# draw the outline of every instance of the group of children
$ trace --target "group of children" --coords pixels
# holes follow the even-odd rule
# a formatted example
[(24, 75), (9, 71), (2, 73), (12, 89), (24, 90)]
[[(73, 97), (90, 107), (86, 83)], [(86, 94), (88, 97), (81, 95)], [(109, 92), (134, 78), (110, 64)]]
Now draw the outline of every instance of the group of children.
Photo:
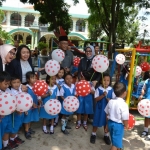
[[(127, 127), (127, 122), (129, 115), (128, 107), (124, 100), (126, 93), (126, 86), (122, 83), (116, 83), (113, 89), (110, 85), (111, 81), (110, 75), (105, 72), (99, 86), (96, 90), (90, 81), (91, 88), (91, 92), (86, 96), (77, 96), (75, 89), (75, 84), (73, 84), (73, 80), (72, 75), (68, 73), (66, 75), (63, 68), (61, 68), (57, 75), (51, 77), (47, 75), (46, 80), (47, 85), (48, 83), (48, 90), (46, 94), (41, 97), (37, 97), (32, 90), (32, 86), (37, 81), (36, 76), (33, 72), (29, 72), (26, 74), (27, 84), (27, 91), (22, 91), (20, 79), (16, 77), (10, 77), (8, 73), (4, 72), (0, 73), (0, 88), (1, 92), (9, 91), (12, 94), (16, 96), (19, 92), (28, 92), (32, 96), (33, 100), (33, 105), (31, 109), (24, 113), (17, 112), (17, 111), (10, 115), (5, 116), (1, 116), (1, 120), (0, 124), (1, 128), (1, 141), (4, 141), (0, 145), (1, 150), (3, 144), (3, 150), (10, 150), (25, 142), (19, 138), (18, 133), (20, 127), (24, 124), (25, 136), (28, 140), (32, 138), (31, 134), (35, 134), (35, 131), (31, 129), (31, 122), (38, 122), (41, 117), (43, 120), (43, 127), (42, 129), (44, 134), (54, 134), (54, 129), (58, 124), (60, 114), (54, 116), (47, 113), (44, 109), (44, 104), (50, 99), (58, 99), (62, 103), (61, 116), (61, 131), (65, 134), (69, 134), (67, 129), (71, 129), (71, 127), (67, 125), (69, 117), (72, 113), (66, 111), (63, 107), (63, 100), (68, 96), (76, 96), (78, 99), (80, 104), (78, 110), (74, 113), (77, 114), (77, 122), (75, 128), (79, 129), (82, 125), (86, 132), (88, 129), (87, 122), (89, 114), (94, 114), (93, 123), (93, 128), (92, 133), (90, 138), (90, 142), (94, 144), (96, 139), (96, 132), (99, 127), (104, 127), (104, 139), (105, 143), (109, 145), (112, 141), (112, 150), (118, 149), (122, 148), (122, 141), (124, 126)], [(95, 110), (93, 104), (93, 102), (95, 98), (96, 104)], [(47, 120), (50, 125), (49, 131), (47, 128)], [(14, 116), (14, 126), (12, 126), (12, 119)], [(110, 131), (111, 141), (109, 135)], [(83, 115), (83, 120), (81, 119)]]

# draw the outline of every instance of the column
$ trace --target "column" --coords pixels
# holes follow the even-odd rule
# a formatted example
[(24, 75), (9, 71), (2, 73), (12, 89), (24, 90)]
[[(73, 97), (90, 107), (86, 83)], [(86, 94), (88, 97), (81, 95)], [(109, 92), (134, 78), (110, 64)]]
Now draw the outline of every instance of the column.
[(85, 33), (88, 33), (88, 22), (86, 22), (85, 25)]
[(76, 32), (76, 21), (78, 20), (74, 19), (73, 20), (73, 30), (71, 31)]
[(33, 35), (32, 33), (31, 45), (31, 49), (33, 49), (34, 45), (34, 31), (32, 31)]
[(48, 37), (46, 38), (46, 42), (48, 45), (48, 49), (47, 47), (49, 53), (49, 42), (50, 38)]
[(38, 41), (37, 42), (38, 38), (38, 31), (35, 31), (35, 37), (34, 48), (38, 46), (37, 45)]
[(10, 12), (8, 11), (6, 15), (6, 25), (9, 26), (10, 26)]
[(25, 14), (21, 14), (21, 26), (24, 27), (25, 25)]
[(27, 45), (26, 44), (26, 38), (27, 36), (24, 32), (23, 39), (23, 44)]

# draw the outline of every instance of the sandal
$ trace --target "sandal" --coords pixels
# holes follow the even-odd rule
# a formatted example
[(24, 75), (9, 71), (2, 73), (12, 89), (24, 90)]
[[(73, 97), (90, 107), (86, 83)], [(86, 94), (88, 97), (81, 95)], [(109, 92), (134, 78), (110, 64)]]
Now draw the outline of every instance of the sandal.
[(76, 124), (76, 127), (74, 128), (79, 129), (81, 126), (81, 124)]
[(47, 130), (43, 130), (44, 134), (48, 134), (49, 132)]
[(83, 124), (83, 128), (84, 128), (86, 132), (88, 128), (87, 125), (88, 124)]

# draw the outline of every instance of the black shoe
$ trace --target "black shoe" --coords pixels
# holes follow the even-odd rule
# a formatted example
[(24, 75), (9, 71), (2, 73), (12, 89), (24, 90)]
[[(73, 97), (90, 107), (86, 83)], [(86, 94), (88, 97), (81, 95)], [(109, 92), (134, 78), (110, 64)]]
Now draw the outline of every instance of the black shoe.
[(109, 136), (104, 136), (104, 140), (107, 145), (110, 145), (111, 143)]
[(70, 133), (66, 130), (61, 130), (64, 134), (68, 135)]
[(66, 125), (65, 129), (71, 129), (71, 127), (67, 126)]
[(94, 144), (95, 144), (96, 139), (96, 135), (91, 135), (90, 140), (91, 143)]
[(141, 135), (141, 138), (144, 138), (148, 136), (148, 132), (144, 131), (143, 131)]
[(29, 132), (25, 132), (25, 135), (26, 139), (31, 140), (31, 133)]
[(54, 126), (55, 128), (58, 124), (59, 123), (54, 122)]
[(35, 131), (30, 128), (29, 129), (30, 134), (35, 134)]
[(19, 146), (15, 141), (9, 140), (9, 144), (6, 146), (12, 150), (18, 148)]
[(12, 150), (12, 149), (8, 144), (7, 146), (2, 148), (2, 150)]
[(17, 136), (14, 140), (16, 143), (17, 144), (19, 145), (25, 143), (25, 141), (24, 141), (18, 137)]
[(50, 134), (54, 134), (54, 131), (50, 131)]

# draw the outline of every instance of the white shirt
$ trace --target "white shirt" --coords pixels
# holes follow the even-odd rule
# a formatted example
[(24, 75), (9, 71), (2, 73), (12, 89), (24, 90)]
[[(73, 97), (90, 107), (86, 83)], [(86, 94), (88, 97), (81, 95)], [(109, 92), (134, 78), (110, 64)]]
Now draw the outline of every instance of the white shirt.
[(22, 72), (22, 83), (25, 83), (26, 81), (26, 73), (30, 71), (32, 71), (32, 69), (28, 61), (26, 61), (20, 60)]
[(59, 84), (61, 82), (63, 83), (59, 86), (63, 86), (64, 82), (64, 79), (62, 78), (60, 79), (56, 79), (56, 83)]
[[(96, 98), (100, 96), (99, 89), (103, 91), (103, 92), (107, 92), (107, 94), (109, 90), (112, 90), (112, 87), (108, 86), (106, 89), (101, 86), (97, 88), (95, 92), (94, 98)], [(113, 91), (112, 95), (113, 100), (116, 96), (114, 92)]]
[[(64, 86), (70, 90), (70, 91), (72, 95), (75, 85), (73, 84), (71, 84), (71, 87), (67, 86), (69, 85), (64, 84)], [(61, 86), (60, 92), (60, 96), (64, 96), (64, 90)]]
[(16, 96), (18, 94), (23, 91), (21, 89), (20, 87), (18, 90), (17, 90), (13, 88), (10, 89), (12, 90), (10, 90), (12, 95)]
[(104, 111), (105, 111), (108, 116), (108, 119), (118, 123), (123, 123), (123, 120), (128, 120), (129, 118), (129, 109), (127, 104), (124, 100), (124, 99), (117, 97), (115, 99), (111, 99), (108, 103)]
[(48, 86), (48, 90), (51, 91), (52, 95), (51, 93), (52, 96), (54, 90), (57, 88), (57, 92), (56, 96), (60, 96), (60, 94), (59, 90), (55, 84), (53, 87)]

